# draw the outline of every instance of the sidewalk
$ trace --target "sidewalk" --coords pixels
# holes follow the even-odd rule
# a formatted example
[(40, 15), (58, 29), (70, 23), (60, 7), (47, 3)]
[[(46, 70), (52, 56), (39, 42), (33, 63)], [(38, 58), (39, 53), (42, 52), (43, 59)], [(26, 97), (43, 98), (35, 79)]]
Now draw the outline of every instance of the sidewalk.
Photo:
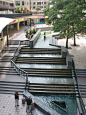
[[(73, 42), (74, 42), (73, 38), (69, 39), (68, 40), (68, 47), (72, 47), (66, 50), (70, 51), (69, 52), (69, 53), (73, 59), (75, 64), (75, 69), (86, 69), (86, 56), (85, 58), (86, 54), (86, 35), (82, 36), (80, 35), (77, 37), (76, 35), (76, 46), (73, 46)], [(66, 44), (66, 38), (57, 40), (53, 38), (54, 40), (54, 44), (58, 46), (59, 45), (60, 46), (64, 46), (65, 48)]]
[[(15, 100), (14, 95), (10, 94), (0, 94), (0, 103), (1, 101), (0, 108), (0, 115), (27, 115), (26, 111), (26, 104), (24, 105), (22, 105), (22, 100), (23, 96), (21, 95), (19, 95), (19, 106), (15, 107)], [(24, 40), (26, 39), (25, 36), (24, 28), (26, 27), (21, 27), (19, 31), (15, 30), (15, 34), (14, 31), (10, 31), (9, 33), (10, 35), (9, 40)], [(15, 76), (5, 75), (4, 74), (0, 76), (0, 80), (3, 81), (14, 81), (12, 82), (16, 81), (20, 81), (22, 82), (26, 80), (20, 76), (17, 76), (13, 75)], [(43, 115), (43, 113), (42, 113), (36, 108), (35, 108), (32, 113), (32, 114), (29, 113), (28, 115)], [(0, 62), (0, 66), (2, 67), (5, 66), (9, 67), (10, 65), (11, 67), (10, 62)], [(9, 56), (13, 56), (13, 53), (9, 53), (5, 52), (7, 53), (2, 54), (3, 56), (7, 55)], [(17, 47), (19, 45), (14, 45), (16, 46), (12, 45), (12, 46), (10, 45), (8, 46), (11, 47), (9, 46), (13, 47)]]
[[(86, 49), (85, 51), (86, 47), (86, 38), (85, 34), (83, 38), (80, 34), (78, 39), (78, 36), (76, 39), (76, 44), (80, 46), (71, 46), (72, 43), (73, 45), (73, 41), (72, 37), (71, 39), (69, 39), (68, 43), (69, 41), (69, 47), (73, 48), (72, 49), (68, 49), (70, 55), (74, 55), (72, 57), (75, 63), (75, 68), (78, 69), (86, 69), (86, 57), (85, 59), (86, 53)], [(15, 104), (14, 95), (0, 94), (0, 98), (1, 102), (0, 107), (0, 115), (27, 115), (26, 110), (26, 106), (27, 105), (23, 106), (21, 101), (22, 100), (22, 96), (20, 94), (19, 104), (20, 106), (19, 107), (15, 107)], [(15, 40), (14, 39), (20, 40), (24, 40), (28, 38), (25, 38), (25, 34), (24, 29), (26, 27), (22, 27), (22, 29), (19, 29), (21, 30), (17, 32), (16, 30), (15, 33), (13, 31), (11, 34), (9, 39)], [(56, 45), (65, 46), (66, 44), (66, 39), (60, 39), (62, 40), (57, 40), (56, 43)], [(36, 109), (35, 108), (35, 113), (38, 113), (37, 114), (37, 115), (44, 115)], [(18, 34), (21, 33), (20, 35)], [(16, 36), (19, 35), (18, 37)], [(36, 115), (36, 114), (33, 114), (35, 115)]]

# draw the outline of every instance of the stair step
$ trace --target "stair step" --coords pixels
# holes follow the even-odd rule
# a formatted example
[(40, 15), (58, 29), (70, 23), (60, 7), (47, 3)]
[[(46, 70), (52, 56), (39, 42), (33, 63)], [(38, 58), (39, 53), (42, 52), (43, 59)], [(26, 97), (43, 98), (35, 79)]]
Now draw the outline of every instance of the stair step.
[(71, 89), (75, 87), (73, 86), (60, 86), (56, 85), (58, 86), (48, 85), (29, 85), (29, 87), (41, 87), (45, 88), (49, 87), (50, 88), (71, 88)]
[[(17, 90), (15, 89), (9, 89), (5, 88), (7, 89), (3, 88), (0, 88), (0, 91), (5, 92), (3, 91), (8, 91), (15, 92)], [(18, 89), (18, 88), (16, 89), (20, 92), (23, 92), (25, 90)]]
[(64, 91), (41, 91), (29, 90), (30, 93), (39, 93), (52, 94), (72, 94), (72, 95), (77, 93), (75, 92), (71, 92), (73, 91), (68, 92)]
[(3, 88), (16, 89), (23, 89), (24, 91), (25, 86), (20, 86), (20, 87), (16, 85), (17, 86), (9, 85), (4, 86), (0, 84), (0, 89)]
[(50, 87), (44, 88), (39, 88), (41, 87), (37, 88), (33, 87), (29, 87), (29, 90), (34, 90), (39, 91), (37, 90), (46, 91), (67, 91), (65, 92), (71, 91), (75, 91), (75, 89), (63, 88), (48, 88)]
[(7, 84), (11, 85), (9, 84), (14, 85), (12, 84), (17, 85), (25, 85), (25, 82), (18, 82), (6, 81), (0, 81), (0, 84)]
[(53, 83), (28, 83), (31, 85), (45, 85), (43, 86), (47, 85), (48, 87), (48, 85), (59, 86), (69, 86), (67, 87), (72, 86), (74, 86), (74, 84), (58, 84), (55, 82)]
[[(0, 91), (0, 94), (14, 94), (16, 92), (14, 92), (8, 91), (10, 92), (6, 91)], [(23, 95), (23, 92), (19, 92), (18, 90), (19, 95)]]
[(19, 75), (21, 74), (15, 73), (11, 73), (7, 72), (9, 73), (5, 72), (0, 72), (0, 74), (4, 75), (2, 74), (11, 75)]

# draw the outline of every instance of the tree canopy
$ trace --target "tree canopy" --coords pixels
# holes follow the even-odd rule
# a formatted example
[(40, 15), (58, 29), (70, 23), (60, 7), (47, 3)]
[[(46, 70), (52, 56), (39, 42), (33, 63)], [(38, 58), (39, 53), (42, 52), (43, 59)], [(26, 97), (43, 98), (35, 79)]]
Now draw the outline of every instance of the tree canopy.
[(37, 11), (41, 10), (41, 8), (37, 6), (36, 9)]
[(72, 37), (73, 35), (74, 39), (74, 45), (76, 45), (75, 36), (78, 33), (85, 32), (86, 19), (85, 10), (86, 9), (85, 0), (51, 0), (53, 1), (49, 3), (49, 6), (52, 4), (52, 7), (45, 8), (47, 9), (44, 10), (44, 14), (47, 15), (48, 15), (49, 18), (46, 20), (51, 23), (52, 21), (53, 26), (53, 30), (60, 33), (58, 34), (61, 36), (67, 36), (66, 47), (67, 49), (68, 47), (68, 38)]

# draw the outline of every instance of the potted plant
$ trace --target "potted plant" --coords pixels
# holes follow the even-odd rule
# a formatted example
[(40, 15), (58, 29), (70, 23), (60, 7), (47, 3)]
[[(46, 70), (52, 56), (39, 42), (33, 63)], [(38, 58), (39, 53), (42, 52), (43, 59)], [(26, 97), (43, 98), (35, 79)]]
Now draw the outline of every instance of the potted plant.
[(26, 38), (30, 39), (30, 32), (26, 31), (26, 35), (25, 33)]
[(36, 32), (36, 29), (34, 27), (33, 29), (33, 34), (37, 33)]

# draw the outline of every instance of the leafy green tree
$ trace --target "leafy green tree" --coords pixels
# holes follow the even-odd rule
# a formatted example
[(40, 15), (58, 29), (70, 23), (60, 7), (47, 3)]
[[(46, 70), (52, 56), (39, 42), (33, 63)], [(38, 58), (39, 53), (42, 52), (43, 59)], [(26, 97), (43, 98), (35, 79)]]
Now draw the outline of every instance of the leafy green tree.
[(16, 7), (16, 12), (18, 13), (20, 11), (19, 7)]
[[(49, 19), (48, 20), (53, 22), (53, 30), (60, 33), (58, 34), (61, 36), (65, 36), (67, 37), (66, 44), (66, 48), (68, 48), (68, 39), (72, 36), (74, 36), (74, 45), (76, 45), (75, 36), (78, 32), (82, 32), (82, 31), (84, 32), (85, 31), (85, 27), (84, 25), (86, 21), (85, 17), (85, 13), (83, 13), (83, 9), (84, 11), (86, 6), (85, 4), (85, 0), (51, 0), (53, 1), (49, 4), (53, 4), (53, 7), (49, 8), (47, 8), (44, 12), (45, 15), (48, 15)], [(82, 17), (82, 21), (81, 19)]]
[(23, 11), (23, 7), (21, 7), (20, 9), (21, 13)]
[(37, 6), (36, 9), (37, 11), (41, 10), (41, 8)]

